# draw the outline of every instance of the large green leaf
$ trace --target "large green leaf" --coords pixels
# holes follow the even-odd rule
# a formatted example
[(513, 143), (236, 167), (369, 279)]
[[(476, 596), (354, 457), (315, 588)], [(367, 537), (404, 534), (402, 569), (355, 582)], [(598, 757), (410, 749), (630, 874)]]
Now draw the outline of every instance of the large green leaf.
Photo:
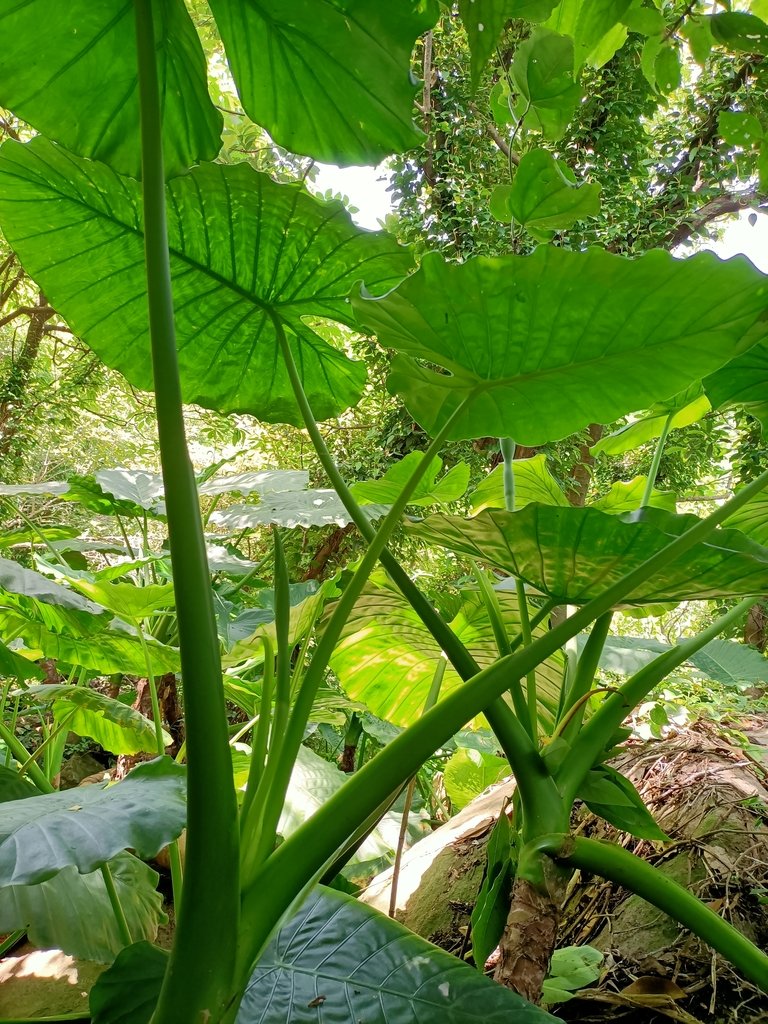
[(439, 10), (434, 0), (382, 4), (375, 0), (216, 0), (209, 2), (220, 32), (244, 109), (257, 123), (265, 127), (273, 139), (288, 150), (340, 165), (378, 163), (387, 155), (415, 147), (422, 137), (412, 120), (416, 86), (410, 74), (411, 54), (416, 38), (432, 26)]
[(539, 30), (517, 46), (514, 59), (510, 67), (510, 76), (518, 94), (514, 112), (520, 118), (525, 118), (526, 126), (540, 131), (545, 138), (555, 141), (561, 138), (580, 101), (581, 91), (574, 79), (574, 47), (572, 38), (552, 32)]
[[(232, 532), (272, 525), (277, 525), (288, 528), (300, 527), (304, 529), (331, 525), (344, 526), (352, 521), (347, 510), (335, 491), (330, 489), (315, 489), (313, 490), (276, 492), (265, 496), (259, 504), (235, 504), (222, 511), (215, 512), (210, 518), (211, 524)], [(364, 514), (371, 519), (382, 518), (388, 511), (390, 506), (369, 504), (363, 507)]]
[[(607, 422), (680, 391), (755, 342), (768, 330), (768, 283), (745, 258), (722, 261), (708, 251), (682, 261), (656, 249), (633, 261), (595, 248), (581, 253), (542, 245), (530, 256), (479, 257), (462, 264), (446, 264), (437, 253), (426, 256), (419, 271), (382, 299), (355, 295), (353, 303), (361, 322), (376, 332), (382, 346), (398, 350), (387, 386), (402, 395), (412, 415), (433, 434), (466, 402), (450, 428), (448, 437), (510, 436), (531, 447), (561, 438), (595, 421)], [(426, 366), (423, 361), (443, 367), (444, 373)]]
[(714, 39), (732, 51), (756, 54), (768, 55), (768, 24), (754, 14), (726, 11), (714, 15), (709, 18), (709, 22)]
[(579, 184), (566, 164), (557, 160), (547, 150), (535, 149), (522, 156), (511, 185), (496, 186), (491, 201), (491, 211), (496, 218), (504, 222), (515, 221), (526, 227), (536, 237), (545, 240), (555, 231), (570, 228), (579, 220), (600, 214), (600, 184)]
[[(43, 949), (60, 949), (73, 956), (99, 962), (111, 962), (124, 946), (101, 871), (81, 874), (72, 866), (64, 868), (52, 877), (36, 885), (11, 885), (0, 887), (0, 930), (4, 933), (25, 928), (31, 942)], [(163, 897), (156, 889), (159, 875), (143, 862), (125, 851), (108, 861), (116, 890), (133, 939), (154, 939), (159, 926), (167, 920), (163, 910)]]
[(20, 484), (0, 484), (0, 496), (16, 497), (17, 496), (58, 496), (68, 492), (70, 484), (65, 481), (52, 481), (47, 482)]
[[(324, 317), (351, 324), (353, 317), (346, 297), (355, 282), (363, 280), (377, 292), (392, 286), (407, 270), (411, 259), (389, 236), (355, 228), (341, 202), (326, 203), (310, 196), (300, 184), (280, 185), (246, 165), (203, 165), (168, 184), (169, 237), (181, 379), (185, 400), (227, 412), (248, 412), (270, 422), (301, 422), (288, 377), (278, 351), (273, 317), (283, 322), (308, 397), (321, 420), (356, 402), (366, 377), (363, 363), (353, 362), (304, 323), (305, 317)], [(0, 150), (0, 227), (27, 269), (78, 335), (84, 338), (107, 364), (121, 371), (137, 388), (152, 389), (139, 184), (117, 176), (105, 165), (79, 160), (39, 137), (26, 145), (6, 143)]]
[(768, 344), (761, 343), (740, 355), (716, 372), (705, 378), (703, 382), (705, 392), (714, 409), (740, 406), (761, 422), (764, 433), (768, 427)]
[(519, 19), (534, 22), (540, 22), (546, 19), (557, 4), (557, 0), (459, 0), (459, 11), (466, 30), (470, 49), (471, 86), (473, 91), (477, 89), (482, 71), (495, 48), (507, 21), (513, 19)]
[(0, 604), (10, 604), (15, 607), (26, 608), (47, 605), (63, 611), (73, 611), (83, 618), (99, 618), (105, 616), (105, 609), (96, 603), (52, 581), (46, 577), (11, 560), (0, 557)]
[(546, 23), (546, 27), (572, 37), (574, 44), (577, 70), (586, 62), (598, 67), (610, 59), (626, 38), (626, 29), (619, 24), (631, 5), (632, 0), (562, 0)]
[[(715, 639), (691, 656), (687, 663), (709, 678), (724, 685), (741, 688), (768, 681), (768, 659), (756, 649), (732, 640)], [(654, 638), (627, 636), (608, 636), (600, 660), (601, 668), (619, 674), (633, 674), (655, 659), (658, 655), (673, 649), (672, 645)], [(586, 640), (580, 636), (579, 641), (580, 648)]]
[(164, 493), (162, 474), (122, 468), (112, 468), (97, 471), (95, 475), (96, 482), (104, 492), (120, 500), (127, 500), (147, 511), (164, 514), (164, 504), (162, 500)]
[[(0, 105), (11, 110), (41, 132), (79, 154), (104, 161), (122, 173), (139, 178), (141, 165), (137, 63), (133, 3), (128, 0), (47, 0), (0, 0), (0, 35), (6, 42), (0, 67)], [(154, 4), (156, 47), (163, 117), (164, 155), (167, 174), (174, 174), (201, 160), (214, 159), (220, 149), (222, 118), (208, 96), (205, 58), (196, 30), (182, 0), (160, 0)]]
[(150, 858), (180, 834), (186, 821), (186, 772), (169, 758), (163, 757), (139, 765), (122, 781), (113, 785), (95, 784), (68, 791), (37, 796), (7, 804), (0, 819), (0, 885), (34, 885), (50, 878), (65, 867), (73, 866), (82, 874), (90, 873), (124, 849), (131, 848), (141, 857)]
[(198, 484), (198, 491), (201, 495), (214, 496), (227, 493), (238, 493), (245, 496), (255, 493), (262, 495), (277, 492), (306, 490), (309, 485), (309, 473), (305, 470), (266, 470), (211, 477)]
[[(364, 703), (376, 716), (405, 728), (419, 719), (442, 654), (432, 636), (393, 584), (383, 574), (375, 574), (349, 617), (331, 660), (331, 665), (349, 696)], [(483, 669), (499, 657), (493, 631), (483, 601), (477, 591), (462, 591), (460, 611), (449, 624)], [(559, 658), (553, 657), (537, 668), (537, 689), (542, 717), (546, 719), (557, 705), (562, 676), (562, 666)], [(517, 599), (514, 593), (500, 592), (497, 597), (510, 639), (521, 631)], [(463, 684), (458, 674), (448, 664), (441, 688), (442, 697)]]
[[(655, 508), (647, 508), (640, 514), (610, 515), (591, 508), (562, 508), (532, 504), (515, 513), (489, 509), (470, 520), (437, 513), (409, 529), (422, 539), (502, 568), (563, 603), (582, 604), (594, 598), (698, 522), (697, 517), (677, 515)], [(768, 593), (768, 549), (754, 543), (735, 530), (719, 529), (705, 542), (672, 561), (624, 599), (626, 605), (636, 605)]]
[(262, 955), (245, 993), (235, 1024), (278, 1024), (305, 1019), (331, 1024), (376, 1020), (377, 1024), (411, 1024), (415, 1021), (439, 1021), (445, 1024), (530, 1024), (555, 1020), (542, 1010), (526, 1002), (509, 989), (495, 984), (482, 974), (373, 909), (341, 893), (318, 886), (304, 902), (298, 912), (280, 930)]
[[(84, 686), (74, 686), (63, 684), (31, 686), (24, 692), (43, 702), (52, 701), (54, 722), (64, 725), (79, 736), (92, 738), (106, 750), (114, 754), (136, 754), (144, 752), (157, 752), (157, 742), (154, 724), (138, 711), (117, 700)], [(164, 733), (166, 746), (172, 742), (171, 737)]]
[[(459, 499), (465, 492), (469, 483), (470, 469), (468, 465), (462, 462), (453, 467), (438, 481), (437, 478), (442, 469), (442, 460), (435, 456), (409, 501), (409, 505), (424, 506), (449, 503)], [(404, 486), (423, 457), (423, 452), (413, 451), (389, 467), (379, 480), (360, 481), (352, 485), (351, 490), (357, 501), (363, 504), (379, 503), (385, 505), (393, 504), (401, 492)]]
[(763, 492), (759, 492), (726, 520), (727, 526), (738, 530), (757, 543), (768, 546), (768, 496)]
[(455, 811), (461, 810), (486, 789), (509, 775), (511, 770), (507, 760), (494, 754), (460, 746), (451, 756), (444, 768), (444, 786)]

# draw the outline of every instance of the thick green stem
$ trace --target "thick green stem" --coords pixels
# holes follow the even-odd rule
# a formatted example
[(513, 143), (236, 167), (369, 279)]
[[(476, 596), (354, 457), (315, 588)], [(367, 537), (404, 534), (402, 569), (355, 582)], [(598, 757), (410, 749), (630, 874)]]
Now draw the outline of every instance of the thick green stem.
[(615, 693), (611, 694), (583, 727), (573, 742), (571, 750), (558, 775), (565, 799), (574, 800), (584, 778), (603, 753), (612, 736), (631, 710), (639, 704), (651, 690), (673, 670), (686, 662), (694, 654), (726, 629), (740, 620), (754, 603), (754, 597), (742, 601), (694, 638), (684, 641), (658, 657), (626, 681)]
[(510, 438), (500, 438), (500, 447), (503, 459), (503, 482), (505, 502), (505, 509), (510, 512), (515, 512), (515, 490), (514, 459), (516, 448), (515, 442)]
[(584, 838), (552, 835), (544, 838), (538, 846), (558, 863), (593, 873), (620, 884), (649, 902), (692, 931), (734, 965), (743, 975), (751, 980), (764, 991), (768, 993), (768, 956), (735, 928), (716, 914), (686, 889), (651, 865), (619, 846), (612, 843)]
[[(573, 679), (561, 707), (559, 722), (569, 719), (560, 732), (564, 735), (571, 735), (582, 721), (584, 705), (583, 697), (591, 690), (597, 672), (601, 655), (605, 644), (612, 619), (612, 612), (608, 611), (594, 623), (577, 664)], [(581, 709), (581, 713), (570, 714), (576, 708)]]
[[(347, 784), (273, 853), (244, 892), (243, 901), (245, 922), (238, 975), (242, 984), (247, 979), (250, 967), (284, 914), (349, 837), (349, 823), (364, 820), (443, 743), (506, 689), (510, 673), (520, 677), (552, 654), (570, 639), (624, 599), (666, 564), (709, 536), (719, 524), (768, 484), (767, 470), (711, 515), (678, 538), (525, 649), (500, 660), (478, 674), (466, 685), (445, 696), (439, 705), (426, 714), (348, 780)], [(552, 820), (562, 820), (567, 802), (558, 799), (534, 808), (537, 816), (527, 823), (528, 836), (545, 835), (547, 816)], [(535, 772), (535, 761), (527, 767)]]
[(134, 0), (141, 122), (143, 211), (149, 322), (161, 462), (165, 490), (183, 674), (188, 761), (188, 823), (185, 878), (173, 949), (152, 1024), (197, 1024), (218, 1019), (231, 996), (232, 970), (236, 955), (239, 905), (237, 802), (234, 792), (218, 643), (195, 479), (186, 444), (176, 345), (166, 219), (162, 135), (152, 0)]
[[(478, 664), (456, 635), (424, 596), (394, 556), (384, 547), (379, 554), (379, 560), (395, 584), (429, 631), (461, 678), (466, 682), (480, 671)], [(281, 345), (286, 368), (305, 427), (320, 461), (332, 485), (363, 538), (371, 544), (377, 533), (351, 493), (326, 446), (305, 393), (281, 323), (276, 318), (275, 326)], [(524, 772), (523, 758), (526, 762), (539, 758), (535, 777), (539, 779), (544, 771), (544, 765), (525, 728), (503, 700), (499, 699), (483, 710), (518, 779)], [(551, 605), (541, 610), (541, 618), (551, 610)]]
[(133, 941), (123, 907), (121, 903), (115, 886), (113, 877), (108, 862), (101, 865), (100, 870), (117, 925), (121, 941), (126, 946), (131, 945)]
[(650, 505), (653, 491), (667, 437), (670, 430), (672, 421), (674, 417), (674, 413), (670, 413), (666, 419), (656, 445), (651, 465), (646, 480), (643, 496), (641, 502), (641, 508)]

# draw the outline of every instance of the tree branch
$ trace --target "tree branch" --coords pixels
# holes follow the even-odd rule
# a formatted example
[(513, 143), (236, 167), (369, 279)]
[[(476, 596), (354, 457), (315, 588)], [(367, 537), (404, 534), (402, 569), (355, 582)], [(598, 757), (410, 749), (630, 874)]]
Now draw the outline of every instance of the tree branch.
[(716, 197), (697, 209), (691, 212), (664, 238), (662, 245), (666, 248), (674, 248), (700, 232), (710, 223), (718, 218), (750, 208), (760, 209), (768, 205), (768, 197), (754, 189), (740, 193), (726, 194)]

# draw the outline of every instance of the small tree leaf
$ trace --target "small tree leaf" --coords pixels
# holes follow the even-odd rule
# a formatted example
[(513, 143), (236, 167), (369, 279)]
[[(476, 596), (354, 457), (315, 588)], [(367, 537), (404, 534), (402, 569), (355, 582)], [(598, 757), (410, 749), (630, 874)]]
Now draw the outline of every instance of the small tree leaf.
[(467, 34), (470, 50), (471, 87), (473, 92), (477, 89), (482, 72), (489, 58), (494, 51), (507, 21), (511, 19), (518, 19), (533, 22), (542, 22), (549, 16), (558, 0), (459, 0), (459, 11)]
[(157, 1003), (169, 959), (169, 952), (146, 941), (140, 941), (121, 950), (111, 967), (98, 978), (90, 994), (90, 1009), (93, 1024), (149, 1024)]
[(580, 100), (581, 90), (574, 80), (573, 40), (566, 36), (538, 29), (526, 40), (516, 47), (515, 56), (510, 67), (510, 75), (519, 94), (516, 110), (518, 117), (525, 117), (527, 127), (540, 131), (544, 137), (553, 141), (561, 138)]
[[(660, 829), (631, 781), (609, 766), (602, 765), (591, 770), (583, 781), (578, 793), (579, 798), (585, 802), (591, 811), (619, 829), (639, 838), (663, 842), (670, 838)], [(591, 983), (592, 978), (585, 982), (581, 982), (577, 987)]]
[(461, 810), (481, 793), (510, 774), (510, 768), (507, 760), (492, 754), (487, 754), (475, 749), (459, 748), (450, 758), (444, 768), (444, 780), (446, 791), (456, 811)]
[(684, 22), (680, 29), (681, 33), (688, 43), (693, 59), (702, 67), (708, 60), (714, 41), (709, 17), (689, 16)]
[(724, 141), (730, 144), (738, 146), (744, 149), (750, 149), (759, 143), (764, 135), (763, 127), (757, 117), (749, 113), (729, 111), (721, 111), (718, 116), (718, 125), (719, 131)]
[[(491, 211), (496, 218), (504, 221), (513, 220), (529, 228), (540, 230), (562, 230), (570, 227), (579, 220), (599, 214), (600, 206), (600, 184), (577, 185), (565, 167), (545, 150), (535, 149), (525, 154), (521, 159), (511, 186), (498, 186), (494, 191), (491, 201)], [(499, 218), (498, 213), (503, 208), (506, 214)], [(504, 189), (503, 200), (499, 194), (499, 189)]]
[(657, 53), (654, 64), (654, 75), (658, 89), (666, 95), (681, 86), (681, 69), (680, 60), (677, 48), (670, 44), (664, 44)]
[(754, 14), (726, 11), (710, 16), (709, 21), (713, 37), (716, 41), (732, 51), (754, 54), (768, 55), (768, 25)]

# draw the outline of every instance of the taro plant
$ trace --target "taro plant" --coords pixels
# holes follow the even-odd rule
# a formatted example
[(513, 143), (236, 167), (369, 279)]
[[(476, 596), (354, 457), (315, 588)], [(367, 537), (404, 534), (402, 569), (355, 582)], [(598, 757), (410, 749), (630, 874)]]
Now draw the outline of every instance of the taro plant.
[[(298, 184), (278, 184), (248, 166), (216, 164), (221, 117), (208, 96), (203, 52), (183, 0), (1, 1), (0, 26), (8, 43), (0, 73), (0, 102), (40, 134), (0, 149), (0, 226), (24, 267), (75, 331), (136, 386), (155, 390), (185, 706), (188, 839), (171, 954), (136, 939), (116, 889), (104, 878), (126, 946), (91, 994), (92, 1019), (100, 1024), (282, 1021), (310, 1011), (320, 1019), (412, 1019), (467, 1020), (536, 1019), (544, 1012), (332, 889), (322, 888), (427, 758), (480, 712), (487, 717), (518, 781), (514, 822), (494, 843), (495, 868), (483, 905), (495, 907), (494, 879), (507, 877), (512, 899), (497, 977), (536, 1001), (556, 939), (558, 903), (570, 872), (577, 866), (623, 882), (701, 936), (757, 984), (768, 990), (768, 957), (693, 896), (617, 846), (569, 835), (573, 801), (634, 811), (634, 829), (661, 838), (627, 781), (602, 765), (627, 714), (670, 672), (743, 616), (749, 596), (768, 590), (768, 551), (723, 523), (754, 500), (768, 480), (764, 473), (704, 520), (652, 506), (654, 471), (630, 514), (517, 501), (514, 444), (537, 445), (669, 399), (705, 379), (713, 402), (762, 401), (754, 369), (762, 360), (768, 298), (766, 280), (747, 262), (700, 254), (682, 261), (655, 250), (636, 260), (545, 243), (533, 252), (450, 265), (430, 254), (411, 276), (411, 256), (385, 234), (356, 230), (339, 204), (318, 202)], [(368, 546), (310, 645), (294, 660), (289, 579), (279, 530), (274, 533), (274, 633), (263, 644), (263, 677), (242, 804), (234, 791), (220, 653), (197, 491), (184, 435), (182, 401), (304, 426), (340, 501)], [(283, 147), (338, 163), (370, 162), (418, 143), (409, 65), (414, 42), (439, 13), (431, 0), (380, 5), (332, 0), (210, 0), (244, 110)], [(286, 793), (315, 697), (334, 658), (366, 659), (370, 650), (349, 623), (365, 601), (375, 601), (380, 562), (386, 591), (421, 623), (451, 667), (437, 700), (281, 844), (276, 839)], [(447, 440), (491, 436), (502, 439), (504, 509), (487, 507), (472, 519), (437, 514), (412, 527), (416, 535), (507, 574), (504, 592), (479, 568), (477, 593), (499, 654), (482, 665), (387, 549), (388, 543)], [(548, 19), (519, 45), (511, 71), (508, 109), (527, 131), (554, 142), (578, 103), (580, 68), (621, 46), (628, 3), (582, 3), (461, 5), (479, 67), (507, 17)], [(49, 793), (18, 799), (3, 810), (3, 884), (35, 884), (71, 868), (87, 873), (103, 869), (127, 847), (152, 854), (181, 824), (158, 824), (163, 792), (177, 777), (162, 761), (89, 798), (116, 808), (119, 828), (104, 814), (98, 842), (77, 846), (80, 807)], [(339, 474), (316, 426), (359, 400), (366, 370), (327, 340), (318, 318), (366, 328), (394, 355), (388, 384), (432, 438), (376, 526)], [(743, 598), (698, 636), (658, 655), (611, 694), (595, 694), (595, 676), (615, 608), (711, 597)], [(510, 216), (531, 221), (542, 239), (573, 222), (574, 203), (593, 215), (597, 198), (548, 165), (537, 175), (529, 159), (515, 194), (500, 197)], [(690, 15), (714, 40), (738, 50), (764, 46), (768, 28), (752, 14), (692, 14), (690, 4), (672, 32)], [(44, 819), (62, 820), (49, 856), (41, 844), (32, 869), (21, 863), (22, 834)], [(674, 75), (671, 35), (649, 17), (667, 80)], [(553, 662), (565, 649), (560, 687), (552, 686)], [(482, 919), (476, 946), (487, 946), (492, 927)], [(540, 742), (542, 707), (549, 717), (547, 744)], [(590, 697), (604, 698), (587, 717)]]

